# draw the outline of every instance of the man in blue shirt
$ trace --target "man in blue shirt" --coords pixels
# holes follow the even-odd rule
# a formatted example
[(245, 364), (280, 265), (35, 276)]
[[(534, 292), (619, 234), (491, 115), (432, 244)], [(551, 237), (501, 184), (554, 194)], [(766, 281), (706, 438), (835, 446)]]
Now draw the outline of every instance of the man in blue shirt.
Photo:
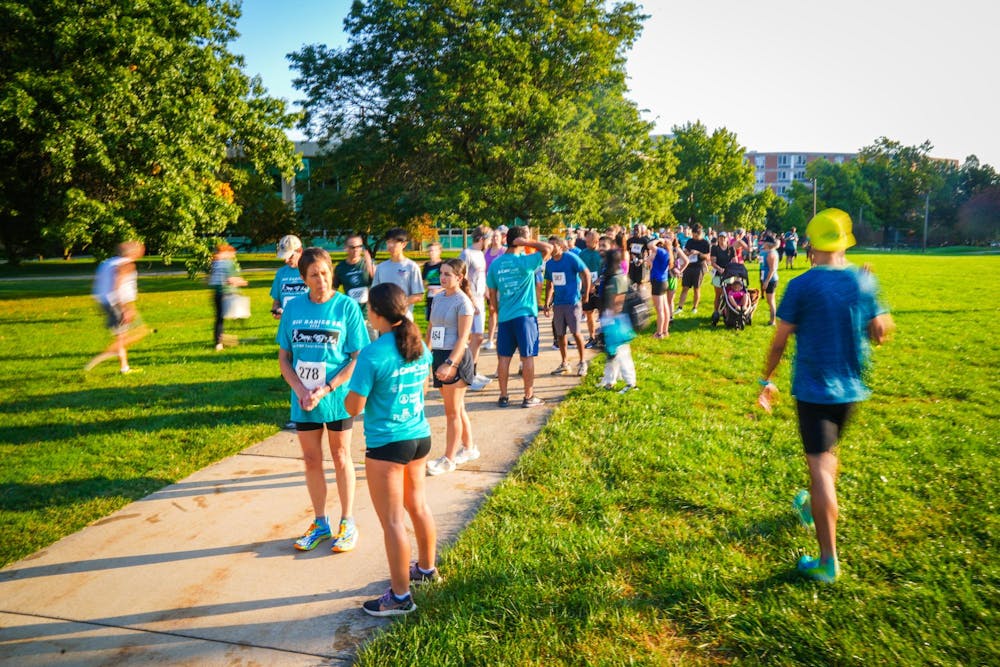
[(577, 376), (585, 376), (587, 372), (587, 364), (584, 358), (584, 345), (579, 329), (579, 323), (582, 315), (581, 286), (584, 294), (589, 294), (591, 281), (590, 271), (578, 255), (567, 251), (567, 242), (557, 236), (550, 236), (549, 241), (553, 247), (552, 256), (545, 264), (544, 274), (545, 282), (545, 313), (552, 312), (553, 317), (553, 331), (560, 351), (561, 363), (551, 374), (556, 375), (568, 373), (570, 368), (567, 362), (567, 331), (574, 336), (579, 357), (577, 368)]
[[(535, 273), (552, 253), (552, 246), (548, 243), (529, 240), (527, 228), (514, 226), (507, 230), (507, 251), (492, 262), (487, 274), (487, 285), (490, 301), (498, 314), (497, 348), (498, 360), (498, 382), (500, 390), (499, 407), (509, 406), (508, 385), (510, 364), (515, 350), (519, 352), (522, 362), (522, 377), (524, 384), (524, 398), (521, 406), (527, 408), (543, 405), (544, 401), (533, 395), (534, 359), (538, 354), (539, 332), (537, 320), (538, 306), (535, 288)], [(537, 251), (531, 254), (523, 254), (526, 247)]]
[(862, 380), (869, 356), (869, 340), (877, 345), (886, 340), (893, 327), (892, 319), (879, 300), (877, 283), (868, 270), (859, 270), (847, 263), (845, 250), (855, 244), (850, 217), (840, 209), (827, 209), (817, 214), (809, 223), (807, 233), (813, 243), (809, 254), (814, 267), (790, 282), (777, 312), (777, 328), (767, 358), (761, 385), (760, 405), (769, 411), (777, 390), (771, 379), (780, 361), (790, 336), (796, 334), (796, 346), (792, 390), (796, 399), (800, 430), (810, 474), (811, 492), (799, 491), (794, 504), (804, 524), (815, 526), (820, 553), (817, 558), (802, 555), (797, 568), (807, 576), (828, 583), (833, 582), (839, 574), (836, 545), (837, 498), (835, 487), (838, 463), (834, 449), (856, 403), (869, 398), (870, 392)]

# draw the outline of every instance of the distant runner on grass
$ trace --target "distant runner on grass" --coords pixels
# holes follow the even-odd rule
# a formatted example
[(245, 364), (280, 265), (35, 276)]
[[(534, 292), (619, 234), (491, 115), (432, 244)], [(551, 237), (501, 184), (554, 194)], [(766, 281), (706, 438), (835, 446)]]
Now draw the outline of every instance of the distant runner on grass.
[(97, 268), (92, 294), (105, 316), (106, 325), (115, 339), (104, 351), (92, 358), (84, 368), (88, 372), (104, 361), (118, 356), (120, 363), (120, 372), (124, 374), (131, 372), (127, 356), (127, 347), (141, 339), (148, 333), (148, 329), (142, 322), (135, 305), (137, 298), (137, 274), (134, 262), (145, 254), (145, 245), (137, 241), (129, 241), (118, 245), (118, 256), (104, 260)]
[(790, 336), (794, 333), (797, 340), (791, 393), (796, 397), (800, 434), (803, 442), (811, 480), (810, 493), (798, 492), (794, 504), (804, 525), (814, 525), (820, 553), (818, 557), (802, 556), (798, 562), (798, 570), (807, 576), (828, 583), (835, 581), (840, 572), (836, 544), (836, 525), (838, 514), (836, 487), (838, 460), (834, 450), (857, 403), (868, 398), (871, 393), (862, 380), (870, 354), (869, 340), (877, 345), (886, 340), (893, 327), (892, 319), (879, 299), (877, 281), (867, 270), (860, 270), (846, 263), (845, 250), (855, 244), (850, 216), (839, 209), (825, 209), (811, 219), (806, 232), (811, 241), (810, 258), (814, 267), (790, 282), (777, 311), (778, 323), (760, 382), (762, 386), (759, 402), (768, 412), (778, 392), (771, 379), (779, 364)]

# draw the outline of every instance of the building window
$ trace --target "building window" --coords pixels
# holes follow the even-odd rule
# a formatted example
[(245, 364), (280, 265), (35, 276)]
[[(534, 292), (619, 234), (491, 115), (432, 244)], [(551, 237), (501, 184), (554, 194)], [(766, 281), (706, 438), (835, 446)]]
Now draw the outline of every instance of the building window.
[(789, 166), (789, 155), (783, 154), (778, 156), (778, 166)]
[(803, 170), (799, 170), (795, 172), (795, 177), (794, 175), (795, 180), (799, 180), (804, 181), (806, 180), (805, 175), (805, 171)]
[(778, 174), (778, 180), (781, 181), (787, 181), (788, 179), (788, 172), (786, 171), (780, 171)]
[(806, 163), (806, 156), (800, 155), (796, 156), (795, 157), (795, 165), (798, 166), (804, 166)]
[(765, 167), (765, 157), (763, 156), (756, 156), (755, 159), (755, 163), (756, 167), (761, 168)]

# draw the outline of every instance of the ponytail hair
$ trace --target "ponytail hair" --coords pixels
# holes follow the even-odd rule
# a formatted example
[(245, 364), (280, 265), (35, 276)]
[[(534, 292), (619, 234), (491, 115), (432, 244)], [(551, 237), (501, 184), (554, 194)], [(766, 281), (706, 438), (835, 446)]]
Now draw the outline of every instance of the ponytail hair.
[(397, 350), (406, 363), (412, 362), (423, 356), (424, 348), (419, 329), (415, 323), (408, 318), (409, 302), (402, 288), (392, 283), (382, 283), (369, 290), (369, 308), (391, 324), (395, 339)]
[(475, 300), (473, 297), (470, 284), (467, 277), (467, 265), (463, 260), (456, 258), (445, 260), (444, 264), (447, 264), (456, 274), (459, 278), (459, 289), (475, 304)]

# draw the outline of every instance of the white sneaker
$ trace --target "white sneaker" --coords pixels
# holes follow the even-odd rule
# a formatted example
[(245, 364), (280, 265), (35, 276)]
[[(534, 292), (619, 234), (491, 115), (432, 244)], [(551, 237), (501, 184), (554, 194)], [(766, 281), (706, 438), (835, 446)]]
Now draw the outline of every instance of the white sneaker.
[(460, 465), (478, 459), (480, 455), (478, 448), (468, 448), (463, 446), (457, 453), (455, 457), (455, 465)]
[(568, 364), (564, 363), (560, 363), (556, 369), (551, 372), (551, 375), (560, 375), (568, 373), (570, 369), (569, 368)]
[(697, 308), (693, 308), (691, 311), (692, 316), (693, 315), (698, 313)]
[(437, 459), (427, 462), (427, 473), (431, 476), (435, 476), (451, 472), (455, 470), (457, 466), (455, 462), (450, 460), (445, 455)]
[(588, 369), (588, 365), (586, 361), (582, 361), (577, 366), (577, 376), (583, 377), (587, 375)]
[(495, 348), (495, 344), (491, 341), (487, 340), (483, 345), (483, 349), (490, 350), (494, 350)]

